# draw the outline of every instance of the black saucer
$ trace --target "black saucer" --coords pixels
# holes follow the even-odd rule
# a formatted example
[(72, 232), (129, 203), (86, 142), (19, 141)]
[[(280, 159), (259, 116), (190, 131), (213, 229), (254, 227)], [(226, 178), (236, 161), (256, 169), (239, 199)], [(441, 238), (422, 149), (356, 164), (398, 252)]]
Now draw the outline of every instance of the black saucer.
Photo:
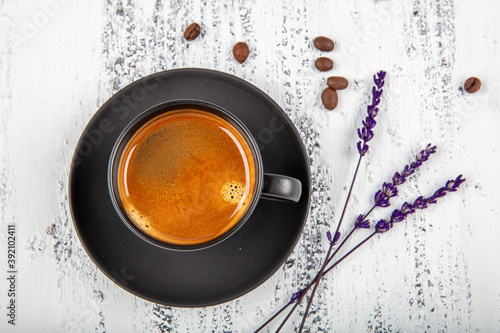
[[(110, 98), (93, 117), (85, 129), (77, 145), (71, 168), (69, 198), (75, 228), (86, 251), (102, 272), (122, 288), (144, 299), (161, 304), (183, 307), (207, 306), (222, 303), (241, 296), (255, 288), (268, 279), (283, 263), (290, 254), (299, 239), (308, 215), (311, 186), (310, 173), (307, 154), (297, 131), (282, 109), (267, 95), (249, 83), (231, 75), (211, 70), (190, 68), (165, 71), (148, 76), (129, 85)], [(145, 110), (164, 102), (177, 99), (192, 99), (206, 101), (220, 106), (231, 112), (242, 121), (253, 134), (260, 148), (263, 160), (264, 172), (286, 175), (299, 179), (302, 183), (303, 194), (298, 203), (265, 200), (261, 199), (247, 223), (226, 241), (207, 249), (190, 252), (180, 252), (160, 248), (146, 242), (133, 233), (121, 220), (113, 207), (107, 185), (107, 169), (113, 145), (122, 131), (132, 119)]]

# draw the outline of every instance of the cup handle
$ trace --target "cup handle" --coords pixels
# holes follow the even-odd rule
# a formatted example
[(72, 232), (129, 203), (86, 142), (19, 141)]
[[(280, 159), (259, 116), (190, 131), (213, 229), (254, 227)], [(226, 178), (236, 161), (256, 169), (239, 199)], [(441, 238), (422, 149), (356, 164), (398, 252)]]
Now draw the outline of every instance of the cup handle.
[(302, 191), (302, 187), (301, 182), (297, 179), (290, 177), (281, 175), (273, 174), (269, 174), (267, 172), (264, 176), (263, 189), (262, 188), (261, 198), (272, 200), (287, 201), (298, 202), (301, 196)]

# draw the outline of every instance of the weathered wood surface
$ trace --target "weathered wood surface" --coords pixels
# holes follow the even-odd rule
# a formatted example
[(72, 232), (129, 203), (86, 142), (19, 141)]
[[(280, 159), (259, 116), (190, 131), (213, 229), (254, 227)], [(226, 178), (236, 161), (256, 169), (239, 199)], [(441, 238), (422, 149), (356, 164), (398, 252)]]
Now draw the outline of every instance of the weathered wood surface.
[[(0, 204), (1, 210), (0, 265), (4, 278), (0, 278), (0, 332), (251, 332), (288, 301), (292, 293), (305, 284), (319, 268), (327, 247), (325, 233), (338, 220), (357, 158), (356, 135), (368, 103), (372, 75), (381, 68), (388, 72), (382, 105), (370, 152), (362, 164), (345, 225), (346, 229), (356, 215), (371, 207), (373, 193), (430, 141), (438, 146), (438, 152), (402, 188), (397, 204), (427, 194), (462, 172), (468, 180), (460, 191), (443, 199), (437, 206), (418, 213), (386, 235), (378, 237), (331, 273), (320, 288), (306, 327), (312, 332), (422, 332), (500, 332), (499, 196), (500, 84), (498, 1), (307, 1), (303, 0), (265, 1), (74, 1), (51, 0), (29, 1), (1, 0), (0, 5)], [(144, 75), (177, 67), (204, 67), (228, 72), (254, 83), (278, 102), (297, 125), (311, 156), (314, 188), (310, 216), (302, 238), (289, 260), (272, 278), (251, 293), (223, 305), (197, 309), (181, 309), (155, 305), (132, 296), (109, 281), (90, 261), (76, 236), (69, 213), (67, 191), (70, 160), (81, 131), (100, 105), (119, 89)], [(17, 224), (17, 254), (16, 327), (7, 324), (7, 225)], [(340, 93), (339, 107), (330, 113), (323, 108), (319, 97), (329, 74), (347, 76), (351, 86)], [(330, 73), (318, 73), (312, 64), (321, 53), (312, 47), (312, 39), (320, 34), (334, 38), (337, 48), (326, 55), (334, 59), (335, 67)], [(247, 41), (252, 52), (243, 66), (232, 59), (232, 47), (236, 41)], [(475, 95), (465, 94), (459, 87), (471, 75), (482, 79), (484, 87)], [(202, 24), (202, 35), (189, 44), (182, 37), (183, 29), (193, 20)], [(285, 331), (292, 331), (299, 321), (297, 315)], [(390, 209), (378, 211), (375, 217), (384, 218)]]

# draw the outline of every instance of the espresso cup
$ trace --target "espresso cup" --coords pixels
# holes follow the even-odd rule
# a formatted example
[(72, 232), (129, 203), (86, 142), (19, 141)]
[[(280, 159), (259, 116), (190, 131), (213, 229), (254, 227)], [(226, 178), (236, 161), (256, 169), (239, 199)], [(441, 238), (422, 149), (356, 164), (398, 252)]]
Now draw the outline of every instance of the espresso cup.
[(288, 176), (264, 173), (261, 155), (254, 137), (241, 121), (230, 112), (216, 105), (197, 100), (180, 100), (160, 104), (140, 114), (123, 130), (113, 148), (108, 169), (108, 186), (113, 206), (123, 222), (137, 235), (146, 241), (160, 247), (174, 250), (185, 251), (204, 249), (219, 243), (231, 236), (248, 220), (260, 199), (298, 202), (301, 195), (301, 181)]

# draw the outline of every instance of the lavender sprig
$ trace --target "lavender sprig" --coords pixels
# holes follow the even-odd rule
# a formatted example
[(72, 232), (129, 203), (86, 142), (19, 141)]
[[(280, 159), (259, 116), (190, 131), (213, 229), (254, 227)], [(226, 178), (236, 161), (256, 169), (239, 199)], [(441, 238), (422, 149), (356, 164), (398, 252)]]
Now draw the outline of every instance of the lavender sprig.
[(374, 74), (374, 81), (375, 85), (372, 89), (372, 102), (367, 108), (367, 116), (363, 122), (362, 120), (363, 127), (360, 129), (358, 129), (358, 135), (361, 140), (357, 144), (358, 151), (361, 156), (365, 156), (369, 148), (367, 142), (371, 140), (374, 136), (373, 129), (376, 124), (375, 118), (379, 112), (379, 108), (377, 107), (380, 103), (380, 98), (383, 92), (382, 88), (385, 83), (384, 79), (386, 75), (386, 71), (379, 71), (376, 76)]
[[(397, 171), (394, 175), (391, 183), (384, 182), (381, 190), (377, 191), (374, 197), (375, 202), (371, 209), (365, 214), (360, 214), (355, 221), (353, 229), (344, 240), (335, 253), (328, 260), (329, 263), (335, 254), (356, 229), (366, 229), (370, 228), (370, 223), (367, 218), (376, 207), (386, 207), (390, 206), (390, 198), (397, 196), (398, 192), (397, 186), (406, 182), (406, 178), (414, 173), (416, 169), (422, 165), (430, 156), (436, 152), (436, 147), (429, 143), (426, 147), (416, 155), (416, 160), (408, 165), (405, 166), (401, 174)], [(395, 211), (391, 217), (391, 220), (398, 222), (403, 220), (405, 216), (401, 211)], [(412, 207), (405, 207), (408, 211), (414, 208)]]
[(370, 225), (369, 220), (366, 219), (367, 213), (366, 215), (360, 214), (356, 220), (355, 223), (354, 228), (357, 229), (366, 229), (370, 228)]
[[(434, 194), (427, 198), (420, 196), (412, 204), (405, 202), (400, 208), (393, 211), (388, 221), (383, 219), (378, 221), (373, 232), (334, 263), (325, 269), (325, 261), (323, 264), (320, 272), (311, 283), (301, 290), (293, 294), (291, 300), (254, 332), (258, 332), (268, 325), (274, 319), (280, 314), (289, 306), (294, 303), (295, 304), (286, 317), (281, 323), (277, 331), (278, 333), (313, 285), (316, 287), (321, 279), (345, 259), (368, 241), (375, 235), (385, 233), (394, 227), (394, 223), (402, 222), (407, 216), (415, 213), (416, 209), (426, 209), (429, 204), (436, 204), (438, 198), (444, 197), (449, 192), (455, 192), (465, 180), (460, 174), (456, 179), (447, 181), (445, 185), (434, 192)], [(332, 259), (345, 242), (357, 228), (365, 228), (369, 227), (369, 222), (365, 219), (365, 215), (359, 215), (356, 221), (355, 226), (328, 260), (328, 262)], [(332, 248), (332, 244), (338, 240), (339, 234), (333, 239), (329, 231), (327, 237), (330, 243), (329, 253)], [(302, 329), (308, 311), (303, 314), (303, 319), (299, 333)]]
[(401, 173), (397, 172), (394, 175), (391, 183), (384, 182), (381, 190), (377, 191), (374, 197), (375, 206), (382, 207), (386, 207), (390, 206), (390, 198), (398, 195), (398, 191), (397, 186), (405, 183), (407, 178), (415, 172), (417, 168), (421, 166), (424, 162), (428, 160), (430, 156), (436, 152), (436, 147), (429, 143), (426, 148), (419, 152), (416, 156), (416, 160), (408, 165), (405, 166)]
[[(380, 71), (373, 77), (375, 85), (372, 89), (372, 99), (371, 103), (367, 108), (367, 112), (368, 116), (362, 121), (363, 127), (358, 130), (358, 135), (362, 141), (357, 144), (359, 154), (360, 154), (354, 175), (351, 184), (335, 233), (337, 240), (340, 236), (339, 230), (343, 220), (344, 216), (352, 191), (362, 158), (367, 152), (369, 147), (366, 143), (372, 139), (374, 135), (373, 130), (376, 124), (375, 118), (379, 111), (378, 107), (383, 91), (382, 87), (383, 87), (385, 83), (384, 79), (386, 75), (386, 71)], [(330, 253), (335, 242), (331, 240), (331, 234), (329, 234), (330, 246), (329, 250), (325, 258), (322, 268), (316, 278), (318, 281), (322, 279), (323, 270), (344, 243), (349, 237), (355, 229), (353, 229), (349, 235), (345, 238), (343, 242), (330, 257)], [(315, 293), (317, 288), (315, 287), (311, 295), (306, 308), (304, 317), (299, 332), (301, 332)], [(303, 296), (303, 295), (296, 301), (300, 302)], [(278, 328), (278, 332), (281, 329), (282, 325)], [(286, 321), (289, 317), (287, 315)], [(298, 305), (296, 304), (294, 308)]]
[(378, 114), (379, 110), (380, 99), (383, 92), (384, 81), (386, 74), (383, 70), (373, 77), (375, 85), (372, 89), (372, 102), (367, 108), (367, 117), (362, 121), (363, 127), (357, 130), (360, 140), (357, 144), (358, 151), (360, 155), (351, 184), (335, 234), (335, 238), (328, 230), (327, 237), (330, 245), (324, 261), (318, 274), (305, 288), (293, 294), (289, 302), (277, 312), (256, 331), (260, 331), (292, 304), (294, 305), (280, 325), (276, 332), (280, 331), (297, 307), (308, 293), (310, 289), (314, 286), (301, 322), (299, 333), (302, 332), (309, 310), (319, 283), (325, 275), (356, 250), (377, 234), (385, 233), (392, 228), (394, 224), (402, 221), (409, 215), (414, 213), (416, 209), (425, 209), (430, 204), (435, 204), (438, 198), (444, 196), (448, 192), (454, 192), (465, 180), (459, 176), (454, 180), (448, 181), (445, 186), (437, 190), (432, 196), (427, 198), (419, 197), (412, 204), (404, 203), (401, 208), (393, 211), (389, 220), (381, 220), (376, 224), (373, 232), (339, 259), (326, 270), (326, 267), (354, 232), (359, 229), (370, 229), (370, 223), (366, 217), (377, 207), (390, 207), (390, 198), (398, 196), (398, 186), (406, 182), (406, 178), (413, 174), (417, 168), (427, 161), (430, 155), (435, 153), (436, 147), (430, 144), (416, 156), (416, 160), (405, 167), (401, 173), (395, 172), (391, 182), (387, 182), (382, 185), (382, 189), (375, 194), (375, 203), (367, 214), (358, 216), (351, 230), (334, 252), (330, 255), (334, 246), (340, 238), (339, 231), (359, 168), (362, 157), (366, 155), (369, 148), (368, 143), (374, 136), (373, 129), (376, 124), (375, 118)]
[(414, 213), (418, 209), (422, 210), (428, 208), (428, 204), (436, 204), (438, 198), (445, 196), (447, 192), (455, 192), (459, 187), (466, 179), (462, 179), (462, 175), (460, 175), (454, 180), (449, 180), (444, 187), (437, 190), (431, 197), (425, 198), (422, 196), (418, 197), (412, 204), (406, 202), (402, 205), (401, 209), (397, 209), (392, 212), (391, 218), (387, 221), (383, 219), (378, 221), (375, 227), (376, 233), (385, 233), (393, 227), (394, 223), (398, 223), (402, 221), (409, 215)]
[[(418, 197), (412, 204), (406, 202), (402, 205), (400, 210), (394, 210), (389, 221), (381, 220), (375, 225), (375, 231), (355, 246), (347, 253), (330, 266), (324, 271), (322, 276), (324, 276), (330, 272), (334, 268), (347, 257), (364, 244), (376, 234), (384, 233), (391, 229), (394, 223), (402, 222), (406, 217), (416, 212), (415, 208), (420, 209), (424, 209), (428, 207), (428, 204), (437, 204), (437, 198), (445, 196), (447, 192), (455, 192), (466, 179), (463, 179), (461, 174), (456, 179), (447, 181), (446, 185), (436, 191), (432, 196), (425, 198), (422, 196)], [(317, 279), (312, 282), (317, 284)]]
[(372, 234), (368, 236), (352, 249), (323, 272), (323, 277), (328, 273), (338, 264), (373, 236), (377, 234), (385, 233), (393, 227), (393, 223), (402, 222), (408, 215), (412, 214), (416, 211), (415, 208), (420, 209), (424, 209), (428, 207), (428, 204), (433, 204), (437, 203), (437, 198), (445, 196), (447, 192), (455, 192), (466, 179), (463, 179), (461, 174), (456, 179), (448, 181), (445, 186), (439, 189), (431, 196), (427, 198), (420, 196), (414, 201), (413, 205), (406, 202), (402, 205), (400, 210), (394, 210), (389, 221), (383, 220), (379, 220), (375, 226), (375, 230)]
[(374, 134), (372, 129), (376, 126), (376, 122), (374, 119), (377, 115), (379, 111), (378, 105), (380, 104), (380, 99), (383, 92), (382, 88), (385, 83), (386, 72), (381, 70), (373, 78), (375, 84), (372, 88), (372, 102), (367, 108), (367, 112), (368, 116), (362, 121), (363, 127), (358, 130), (358, 136), (363, 140), (358, 142), (357, 147), (360, 155), (345, 203), (335, 233), (336, 236), (339, 232), (353, 188), (362, 158), (367, 152), (369, 148), (366, 143), (372, 139)]

